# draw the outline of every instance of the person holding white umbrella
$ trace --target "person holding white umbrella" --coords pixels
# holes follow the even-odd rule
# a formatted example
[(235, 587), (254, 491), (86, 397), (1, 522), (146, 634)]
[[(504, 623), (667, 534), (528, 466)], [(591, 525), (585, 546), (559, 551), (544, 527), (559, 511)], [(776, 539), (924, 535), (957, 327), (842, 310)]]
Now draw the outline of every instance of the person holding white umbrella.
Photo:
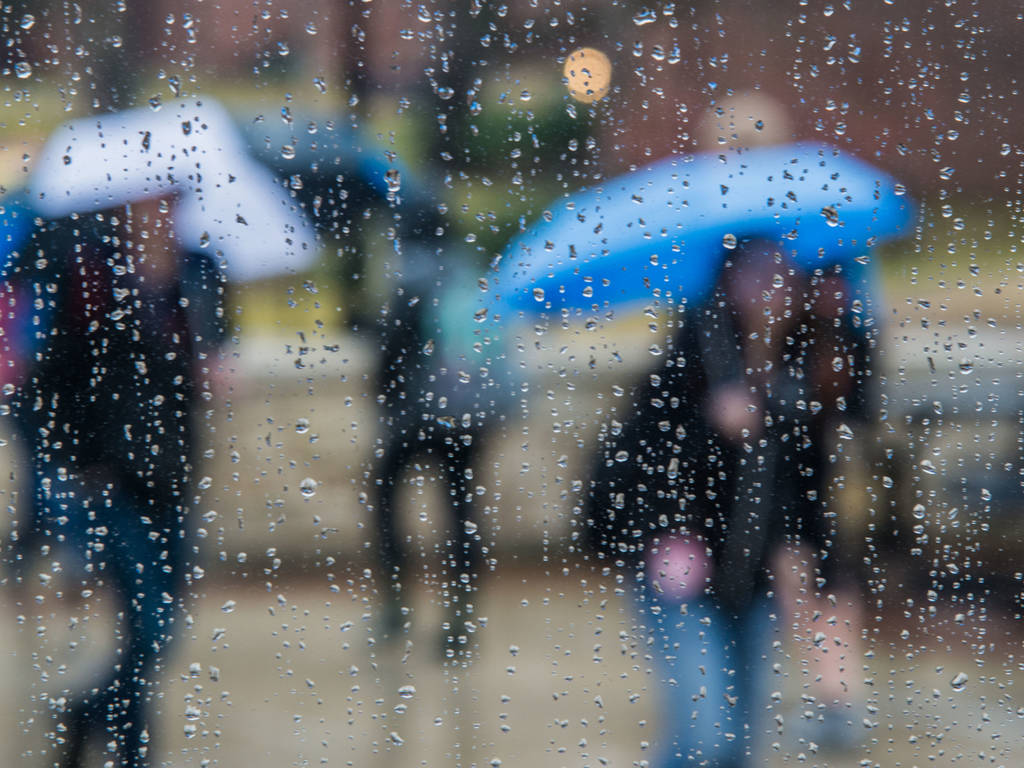
[(22, 567), (38, 558), (63, 557), (65, 572), (85, 584), (98, 581), (113, 590), (118, 602), (117, 657), (56, 709), (61, 766), (83, 766), (92, 739), (115, 745), (122, 766), (150, 766), (155, 748), (149, 701), (171, 640), (179, 633), (181, 609), (196, 550), (189, 540), (190, 485), (194, 460), (194, 421), (202, 393), (213, 375), (211, 356), (224, 335), (224, 281), (251, 279), (305, 267), (315, 255), (311, 232), (282, 185), (249, 159), (222, 109), (212, 104), (187, 103), (158, 113), (137, 110), (75, 121), (57, 130), (44, 149), (27, 187), (26, 201), (41, 221), (25, 244), (7, 253), (5, 277), (34, 299), (24, 311), (32, 312), (27, 348), (33, 350), (21, 378), (9, 388), (12, 411), (33, 457), (33, 523), (20, 543)]

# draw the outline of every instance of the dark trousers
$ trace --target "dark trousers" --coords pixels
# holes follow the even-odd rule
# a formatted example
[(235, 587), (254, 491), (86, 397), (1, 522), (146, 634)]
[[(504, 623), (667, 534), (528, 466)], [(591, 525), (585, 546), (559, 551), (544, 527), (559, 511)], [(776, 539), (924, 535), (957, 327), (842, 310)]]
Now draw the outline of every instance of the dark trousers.
[[(443, 564), (448, 589), (452, 595), (469, 592), (477, 576), (480, 559), (479, 537), (473, 524), (473, 483), (467, 475), (472, 466), (473, 455), (480, 449), (481, 430), (457, 427), (449, 428), (435, 422), (426, 422), (420, 429), (394, 430), (385, 443), (382, 455), (376, 460), (372, 477), (376, 487), (376, 506), (382, 574), (396, 593), (401, 587), (402, 580), (408, 578), (408, 555), (397, 530), (395, 500), (398, 482), (404, 469), (418, 458), (427, 458), (435, 465), (445, 484), (450, 527), (443, 532), (444, 551)], [(468, 435), (472, 440), (467, 446), (463, 438)]]
[(121, 765), (138, 768), (151, 765), (155, 727), (148, 701), (157, 686), (156, 678), (172, 638), (184, 584), (184, 572), (188, 555), (183, 522), (167, 509), (154, 509), (120, 493), (114, 482), (85, 481), (72, 475), (61, 480), (51, 466), (37, 467), (33, 524), (25, 543), (31, 550), (26, 557), (38, 557), (41, 545), (70, 554), (83, 582), (98, 580), (113, 590), (118, 602), (117, 653), (108, 666), (102, 666), (91, 683), (71, 699), (58, 717), (64, 740), (62, 767), (71, 768), (84, 764), (87, 742), (115, 743)]

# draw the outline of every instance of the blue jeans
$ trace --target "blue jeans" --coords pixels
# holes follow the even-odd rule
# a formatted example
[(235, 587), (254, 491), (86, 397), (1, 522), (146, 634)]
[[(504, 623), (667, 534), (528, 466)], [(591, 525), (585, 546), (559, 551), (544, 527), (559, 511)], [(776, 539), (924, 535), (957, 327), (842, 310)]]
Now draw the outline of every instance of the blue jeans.
[(750, 765), (763, 749), (763, 736), (769, 700), (774, 628), (769, 600), (755, 600), (740, 618), (729, 616), (705, 595), (687, 604), (685, 615), (679, 603), (665, 600), (645, 583), (638, 583), (632, 591), (638, 626), (656, 666), (663, 698), (659, 706), (661, 727), (651, 768), (703, 765), (720, 767)]

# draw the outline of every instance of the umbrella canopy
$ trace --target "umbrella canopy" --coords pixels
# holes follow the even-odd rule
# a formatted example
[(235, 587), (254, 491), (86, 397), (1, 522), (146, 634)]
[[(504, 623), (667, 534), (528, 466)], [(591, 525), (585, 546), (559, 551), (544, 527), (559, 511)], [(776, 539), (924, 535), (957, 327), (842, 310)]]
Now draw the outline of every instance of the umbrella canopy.
[(308, 266), (315, 256), (313, 232), (285, 189), (269, 171), (249, 157), (242, 138), (224, 108), (207, 99), (164, 107), (158, 112), (143, 108), (71, 121), (55, 130), (35, 164), (28, 186), (30, 204), (42, 217), (53, 218), (109, 208), (148, 198), (175, 196), (175, 229), (182, 246), (189, 250), (209, 249), (221, 253), (230, 279), (251, 280)]
[(826, 145), (796, 144), (731, 153), (672, 157), (612, 180), (569, 199), (511, 243), (493, 281), (490, 310), (499, 313), (535, 313), (564, 308), (591, 311), (652, 299), (656, 294), (673, 301), (699, 301), (710, 293), (726, 255), (739, 239), (758, 237), (783, 242), (797, 264), (807, 269), (835, 264), (854, 265), (873, 245), (908, 233), (915, 205), (891, 177), (872, 166)]
[(13, 193), (0, 198), (0, 253), (6, 269), (6, 260), (11, 251), (16, 250), (31, 232), (36, 214), (27, 206), (24, 193)]
[[(401, 203), (402, 217), (397, 225), (403, 236), (421, 237), (443, 223), (435, 207), (441, 194), (438, 188), (439, 180), (418, 173), (393, 152), (394, 147), (368, 129), (355, 126), (347, 115), (297, 107), (289, 115), (290, 122), (279, 120), (250, 121), (239, 126), (253, 155), (279, 177), (290, 178), (297, 195), (318, 228), (326, 232), (339, 232), (345, 219), (359, 215), (363, 208), (376, 202), (393, 199)], [(294, 128), (301, 124), (314, 127), (315, 132)]]

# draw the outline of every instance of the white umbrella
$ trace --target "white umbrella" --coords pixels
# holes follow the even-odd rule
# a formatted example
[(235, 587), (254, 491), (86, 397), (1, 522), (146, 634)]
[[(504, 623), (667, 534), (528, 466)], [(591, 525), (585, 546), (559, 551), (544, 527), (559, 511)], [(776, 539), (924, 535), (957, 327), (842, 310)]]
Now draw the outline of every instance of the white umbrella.
[(41, 216), (52, 218), (100, 210), (154, 197), (173, 196), (177, 199), (174, 214), (175, 230), (183, 246), (193, 251), (204, 248), (221, 253), (230, 279), (243, 281), (307, 267), (315, 257), (314, 233), (285, 188), (269, 172), (248, 156), (243, 140), (224, 108), (209, 99), (163, 107), (160, 111), (143, 108), (70, 121), (56, 130), (38, 157), (28, 185), (30, 203)]

